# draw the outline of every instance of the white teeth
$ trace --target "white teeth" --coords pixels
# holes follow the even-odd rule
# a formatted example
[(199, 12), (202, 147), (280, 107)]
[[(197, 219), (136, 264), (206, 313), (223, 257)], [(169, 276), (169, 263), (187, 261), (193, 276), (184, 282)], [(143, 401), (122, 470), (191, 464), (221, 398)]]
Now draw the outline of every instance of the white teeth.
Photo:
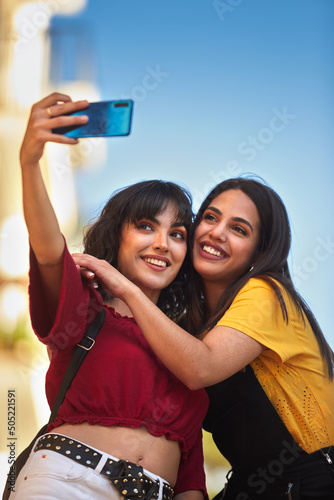
[(212, 255), (219, 256), (221, 257), (222, 256), (221, 252), (220, 252), (216, 250), (211, 247), (205, 245), (204, 247), (203, 245), (203, 250), (208, 253)]
[(151, 258), (145, 258), (145, 261), (152, 264), (162, 267), (167, 267), (167, 263), (164, 261)]

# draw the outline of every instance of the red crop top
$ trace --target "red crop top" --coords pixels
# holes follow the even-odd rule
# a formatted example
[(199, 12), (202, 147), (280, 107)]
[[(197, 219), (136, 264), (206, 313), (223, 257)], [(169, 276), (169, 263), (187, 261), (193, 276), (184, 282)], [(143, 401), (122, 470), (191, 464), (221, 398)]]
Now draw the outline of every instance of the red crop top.
[[(107, 426), (117, 425), (135, 428), (145, 425), (150, 433), (155, 436), (165, 435), (167, 439), (178, 441), (181, 446), (182, 458), (175, 490), (175, 494), (191, 489), (199, 489), (205, 491), (201, 425), (208, 408), (208, 397), (205, 390), (191, 391), (172, 374), (158, 359), (152, 351), (133, 318), (120, 316), (113, 308), (105, 306), (106, 312), (105, 322), (98, 335), (94, 346), (86, 358), (75, 377), (60, 408), (56, 422), (50, 426), (49, 430), (65, 423), (75, 424), (85, 422)], [(41, 279), (35, 257), (31, 250), (30, 286), (30, 309), (33, 328), (40, 341), (52, 349), (52, 358), (46, 377), (46, 395), (51, 408), (73, 351), (102, 304), (101, 295), (91, 287), (84, 284), (71, 256), (66, 247), (64, 255), (62, 288), (55, 321), (52, 325), (48, 316)]]

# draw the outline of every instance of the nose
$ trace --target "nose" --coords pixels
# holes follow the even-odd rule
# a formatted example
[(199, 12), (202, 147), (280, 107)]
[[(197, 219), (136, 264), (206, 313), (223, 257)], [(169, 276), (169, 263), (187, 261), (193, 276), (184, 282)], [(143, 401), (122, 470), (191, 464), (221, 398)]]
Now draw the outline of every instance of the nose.
[(168, 234), (162, 231), (157, 231), (155, 235), (155, 236), (153, 244), (153, 248), (162, 252), (167, 252), (169, 248), (168, 245)]
[(226, 228), (224, 224), (222, 223), (215, 225), (209, 233), (213, 240), (214, 239), (215, 240), (226, 241), (227, 236), (226, 235)]

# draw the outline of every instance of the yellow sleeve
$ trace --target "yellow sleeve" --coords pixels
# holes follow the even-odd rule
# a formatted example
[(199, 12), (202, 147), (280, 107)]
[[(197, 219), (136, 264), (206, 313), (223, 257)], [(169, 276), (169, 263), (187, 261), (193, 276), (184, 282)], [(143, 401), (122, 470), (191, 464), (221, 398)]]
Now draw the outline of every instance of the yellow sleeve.
[(289, 325), (284, 321), (279, 301), (274, 291), (269, 284), (260, 279), (252, 278), (238, 294), (230, 307), (224, 315), (218, 322), (217, 325), (230, 327), (240, 331), (256, 340), (273, 352), (271, 353), (266, 352), (267, 356), (271, 356), (283, 363), (295, 355), (300, 353), (301, 347), (298, 329), (302, 332), (305, 326), (301, 317), (292, 304), (286, 293), (284, 297), (289, 317)]

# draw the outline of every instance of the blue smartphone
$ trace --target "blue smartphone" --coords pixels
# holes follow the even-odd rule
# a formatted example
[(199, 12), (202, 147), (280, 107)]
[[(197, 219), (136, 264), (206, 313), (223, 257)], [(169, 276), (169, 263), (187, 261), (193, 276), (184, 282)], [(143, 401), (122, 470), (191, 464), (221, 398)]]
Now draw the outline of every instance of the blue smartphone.
[(89, 103), (89, 107), (71, 114), (76, 115), (87, 115), (89, 119), (88, 123), (79, 126), (61, 127), (52, 129), (52, 133), (62, 134), (74, 138), (97, 137), (126, 136), (130, 134), (132, 121), (133, 107), (133, 100), (116, 100), (114, 101), (105, 101)]

